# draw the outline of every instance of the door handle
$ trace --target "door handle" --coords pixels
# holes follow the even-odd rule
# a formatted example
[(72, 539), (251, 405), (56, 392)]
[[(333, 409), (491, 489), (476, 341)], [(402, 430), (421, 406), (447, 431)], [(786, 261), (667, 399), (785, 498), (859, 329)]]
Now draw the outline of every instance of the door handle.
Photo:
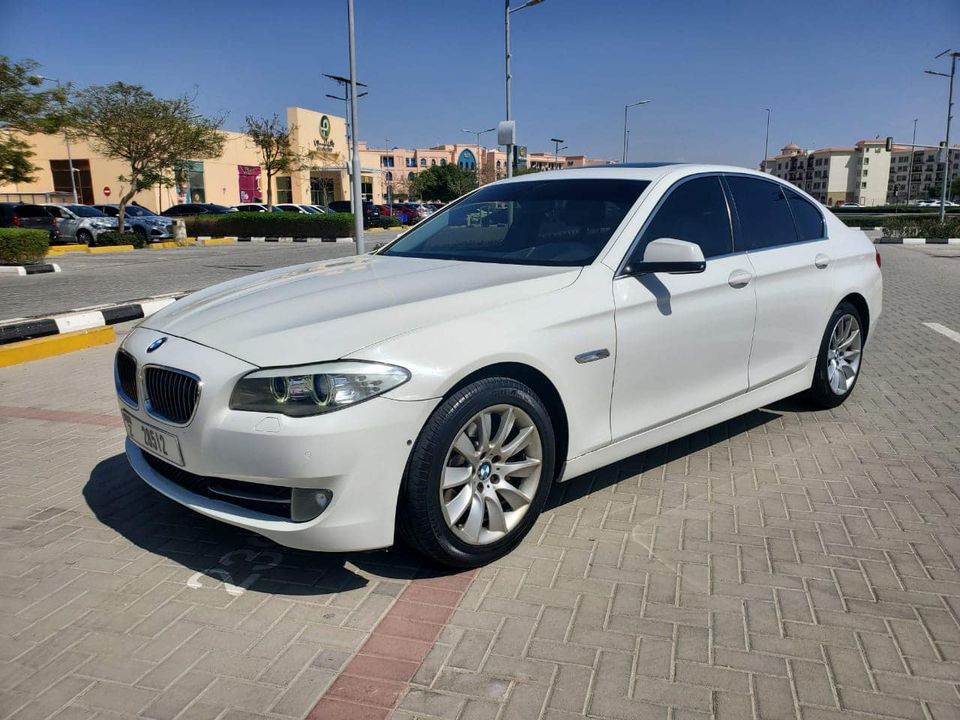
[(732, 288), (739, 289), (747, 286), (754, 276), (750, 272), (740, 269), (732, 271), (728, 279), (728, 283)]
[(829, 256), (822, 253), (818, 253), (815, 257), (815, 266), (819, 269), (825, 269), (829, 264), (830, 260)]

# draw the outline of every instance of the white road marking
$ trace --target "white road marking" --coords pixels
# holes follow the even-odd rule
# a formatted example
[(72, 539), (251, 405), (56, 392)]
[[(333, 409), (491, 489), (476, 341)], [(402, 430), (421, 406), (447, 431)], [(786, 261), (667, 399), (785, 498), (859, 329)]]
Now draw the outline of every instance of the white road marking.
[(921, 323), (925, 326), (945, 336), (958, 343), (960, 343), (960, 332), (958, 332), (938, 323)]

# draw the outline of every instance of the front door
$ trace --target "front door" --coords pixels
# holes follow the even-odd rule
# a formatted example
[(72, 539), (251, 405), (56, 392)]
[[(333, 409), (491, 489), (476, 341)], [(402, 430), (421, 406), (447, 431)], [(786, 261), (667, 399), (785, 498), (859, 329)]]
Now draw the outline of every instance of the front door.
[(752, 267), (744, 253), (734, 254), (730, 213), (719, 177), (712, 174), (685, 179), (670, 189), (641, 234), (630, 258), (641, 259), (647, 243), (660, 238), (674, 238), (699, 244), (707, 261), (705, 271), (698, 274), (653, 273), (636, 276), (621, 276), (614, 280), (617, 339), (616, 371), (611, 406), (611, 427), (614, 441), (648, 430), (745, 392), (748, 386), (748, 368), (756, 309)]

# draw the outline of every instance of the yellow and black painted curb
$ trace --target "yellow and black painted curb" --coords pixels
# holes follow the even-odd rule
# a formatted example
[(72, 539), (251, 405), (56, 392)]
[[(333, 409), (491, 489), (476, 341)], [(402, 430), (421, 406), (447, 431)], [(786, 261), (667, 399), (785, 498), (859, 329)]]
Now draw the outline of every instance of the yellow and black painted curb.
[(31, 339), (0, 345), (0, 368), (67, 353), (113, 342), (116, 338), (115, 329), (111, 326), (104, 326), (84, 330)]

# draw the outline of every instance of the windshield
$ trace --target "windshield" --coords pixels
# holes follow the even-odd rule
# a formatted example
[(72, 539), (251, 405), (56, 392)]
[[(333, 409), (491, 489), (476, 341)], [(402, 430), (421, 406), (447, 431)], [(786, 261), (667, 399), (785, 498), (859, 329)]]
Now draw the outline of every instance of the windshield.
[(648, 185), (648, 181), (609, 179), (572, 179), (568, 180), (536, 180), (487, 186), (457, 203), (437, 213), (386, 248), (381, 254), (396, 256), (539, 265), (582, 266), (593, 262), (629, 210)]
[(154, 213), (142, 207), (130, 205), (125, 208), (125, 215), (133, 217), (140, 217), (153, 216)]
[(66, 208), (67, 208), (76, 215), (80, 217), (105, 217), (105, 214), (98, 210), (92, 207), (83, 205), (67, 205)]

